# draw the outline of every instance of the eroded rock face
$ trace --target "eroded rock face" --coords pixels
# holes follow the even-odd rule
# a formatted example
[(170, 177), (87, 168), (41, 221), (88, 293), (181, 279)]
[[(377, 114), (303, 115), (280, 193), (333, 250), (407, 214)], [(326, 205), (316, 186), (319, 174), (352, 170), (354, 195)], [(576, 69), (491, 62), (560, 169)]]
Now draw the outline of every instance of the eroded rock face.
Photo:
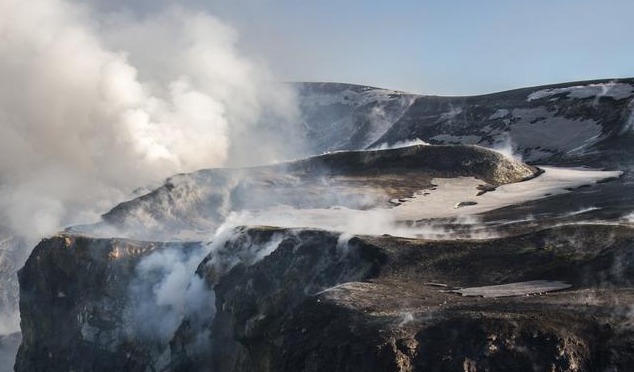
[(463, 97), (419, 97), (376, 143), (389, 143), (418, 138), (434, 144), (475, 144), (487, 147), (511, 147), (527, 161), (545, 163), (560, 162), (567, 158), (572, 159), (591, 153), (604, 142), (608, 142), (631, 131), (632, 103), (634, 96), (634, 79), (559, 84), (551, 86), (528, 88), (479, 96)]
[[(215, 288), (219, 310), (211, 329), (213, 341), (211, 366), (213, 370), (221, 370), (225, 368), (242, 368), (246, 370), (272, 370), (276, 368), (277, 349), (275, 339), (263, 336), (280, 327), (285, 327), (284, 320), (289, 315), (308, 298), (341, 283), (368, 279), (378, 275), (381, 267), (385, 263), (386, 257), (377, 247), (361, 244), (338, 243), (338, 235), (319, 231), (298, 231), (290, 234), (270, 256), (251, 267), (236, 268), (218, 282)], [(291, 352), (283, 347), (278, 351)]]
[[(41, 242), (20, 274), (23, 340), (16, 365), (16, 370), (117, 370), (306, 371), (329, 370), (348, 371), (421, 370), (545, 370), (570, 371), (622, 369), (634, 362), (634, 329), (631, 319), (634, 231), (627, 227), (583, 225), (548, 229), (508, 238), (479, 241), (427, 241), (390, 237), (352, 237), (319, 230), (267, 228), (239, 229), (207, 254), (192, 277), (203, 279), (205, 291), (214, 294), (203, 299), (195, 312), (180, 311), (180, 325), (169, 338), (144, 338), (133, 332), (137, 319), (126, 316), (136, 298), (130, 296), (140, 266), (151, 255), (175, 249), (194, 251), (201, 243), (179, 246), (155, 243), (59, 236)], [(497, 298), (463, 297), (449, 289), (541, 279), (557, 280), (572, 284), (570, 289), (538, 295)]]
[[(27, 371), (51, 370), (66, 371), (71, 370), (82, 371), (143, 370), (152, 364), (161, 350), (156, 344), (158, 340), (149, 340), (137, 337), (134, 332), (134, 318), (127, 316), (126, 310), (130, 305), (129, 286), (134, 279), (137, 265), (143, 257), (156, 250), (166, 249), (170, 243), (139, 242), (119, 239), (97, 239), (79, 236), (62, 235), (43, 240), (36, 248), (19, 274), (21, 322), (23, 338), (16, 362), (16, 370)], [(178, 247), (185, 250), (192, 248), (185, 244)]]
[[(634, 293), (629, 286), (634, 276), (631, 258), (634, 235), (633, 230), (598, 226), (550, 229), (517, 237), (480, 242), (426, 242), (388, 237), (356, 237), (347, 241), (348, 256), (341, 254), (341, 244), (327, 233), (311, 232), (284, 243), (271, 255), (250, 267), (237, 267), (219, 280), (215, 287), (218, 312), (210, 329), (212, 341), (211, 353), (187, 367), (205, 370), (281, 371), (488, 370), (542, 370), (573, 371), (621, 369), (633, 361), (634, 355), (623, 351), (634, 346), (634, 332), (629, 318), (629, 302), (634, 298)], [(554, 293), (502, 298), (462, 297), (446, 289), (475, 285), (490, 285), (540, 278), (558, 279), (572, 284), (572, 289)]]

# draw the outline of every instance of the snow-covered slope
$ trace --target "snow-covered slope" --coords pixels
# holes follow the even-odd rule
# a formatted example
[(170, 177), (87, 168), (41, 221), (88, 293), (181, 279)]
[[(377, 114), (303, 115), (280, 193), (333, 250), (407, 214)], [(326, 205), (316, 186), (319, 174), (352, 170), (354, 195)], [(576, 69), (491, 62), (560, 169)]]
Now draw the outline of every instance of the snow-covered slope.
[(562, 158), (572, 158), (597, 151), (595, 146), (615, 135), (624, 134), (631, 125), (634, 103), (634, 80), (629, 80), (562, 84), (543, 88), (529, 88), (475, 97), (420, 97), (408, 111), (377, 143), (398, 141), (417, 138), (433, 143), (465, 143), (497, 148), (509, 147), (526, 161), (555, 162)]
[(527, 161), (553, 164), (564, 159), (572, 159), (595, 152), (597, 146), (617, 135), (634, 135), (634, 79), (611, 80), (567, 83), (541, 87), (527, 88), (478, 96), (456, 97), (420, 96), (368, 87), (329, 83), (304, 83), (299, 85), (300, 100), (305, 124), (309, 129), (309, 139), (316, 150), (356, 149), (419, 139), (434, 144), (476, 144), (481, 146), (504, 149), (514, 152)]
[(297, 83), (295, 86), (299, 95), (302, 123), (306, 132), (307, 142), (315, 154), (328, 151), (362, 149), (373, 143), (389, 130), (392, 125), (405, 113), (416, 99), (417, 95), (392, 90), (356, 85), (336, 83)]

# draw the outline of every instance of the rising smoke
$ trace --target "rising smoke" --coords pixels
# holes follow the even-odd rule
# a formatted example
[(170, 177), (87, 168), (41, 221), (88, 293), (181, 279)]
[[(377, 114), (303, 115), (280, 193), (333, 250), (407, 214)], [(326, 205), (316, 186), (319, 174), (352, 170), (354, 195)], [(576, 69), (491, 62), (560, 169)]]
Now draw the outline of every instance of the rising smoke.
[[(216, 314), (215, 293), (207, 281), (216, 279), (228, 273), (234, 266), (241, 264), (249, 266), (259, 261), (276, 249), (284, 238), (288, 239), (293, 233), (276, 233), (261, 242), (245, 233), (245, 228), (235, 228), (225, 225), (220, 227), (210, 241), (196, 244), (188, 248), (177, 243), (166, 249), (154, 252), (140, 261), (136, 266), (134, 278), (129, 286), (128, 299), (123, 323), (131, 325), (125, 329), (125, 336), (120, 339), (157, 342), (160, 347), (165, 349), (185, 320), (195, 337), (186, 344), (189, 353), (207, 349), (212, 336), (210, 332), (210, 324)], [(200, 266), (209, 277), (203, 278), (194, 272)]]
[(246, 152), (244, 146), (255, 143), (250, 134), (262, 117), (270, 122), (290, 122), (296, 114), (293, 94), (288, 87), (273, 84), (266, 70), (248, 60), (236, 47), (237, 32), (213, 16), (172, 7), (142, 18), (129, 13), (115, 13), (99, 18), (86, 6), (61, 0), (1, 0), (0, 45), (0, 120), (0, 172), (2, 221), (20, 234), (37, 238), (53, 232), (66, 224), (82, 222), (106, 210), (136, 187), (160, 180), (175, 173), (216, 166), (249, 164), (292, 156), (292, 145), (276, 146), (273, 142), (265, 149), (250, 147)]
[[(23, 263), (38, 239), (56, 232), (65, 226), (95, 221), (116, 203), (129, 197), (135, 188), (154, 184), (176, 173), (211, 167), (248, 165), (296, 157), (303, 146), (300, 134), (279, 128), (295, 121), (297, 113), (294, 92), (287, 86), (276, 83), (265, 67), (255, 63), (237, 48), (237, 30), (211, 15), (174, 6), (155, 6), (151, 14), (139, 15), (129, 11), (95, 12), (90, 4), (67, 0), (0, 0), (0, 179), (0, 224), (23, 242), (18, 253), (0, 247), (0, 269), (11, 271), (11, 280), (0, 282), (0, 291), (15, 291), (16, 271)], [(0, 319), (8, 332), (18, 331), (17, 303), (0, 304)]]
[(131, 297), (136, 304), (129, 309), (129, 316), (132, 327), (126, 331), (132, 332), (131, 337), (150, 339), (155, 338), (163, 342), (168, 342), (181, 323), (183, 314), (195, 313), (203, 304), (205, 309), (213, 311), (213, 307), (208, 304), (213, 302), (213, 293), (205, 288), (201, 278), (193, 274), (200, 262), (211, 249), (209, 244), (204, 244), (192, 251), (185, 252), (181, 246), (154, 253), (143, 260), (136, 268), (137, 274), (131, 285)]
[(495, 151), (509, 158), (521, 161), (523, 160), (521, 154), (518, 152), (517, 145), (512, 139), (509, 134), (503, 136), (493, 143), (490, 148)]

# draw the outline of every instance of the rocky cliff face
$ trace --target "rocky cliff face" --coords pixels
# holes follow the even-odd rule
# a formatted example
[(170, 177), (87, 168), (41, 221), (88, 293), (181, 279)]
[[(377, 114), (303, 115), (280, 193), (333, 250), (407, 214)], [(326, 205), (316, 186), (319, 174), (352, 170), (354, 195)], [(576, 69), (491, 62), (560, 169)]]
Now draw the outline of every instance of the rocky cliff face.
[[(594, 370), (624, 369), (632, 362), (632, 356), (621, 352), (633, 346), (634, 334), (629, 326), (627, 301), (634, 293), (629, 289), (634, 267), (622, 268), (621, 263), (630, 262), (633, 230), (590, 226), (583, 228), (560, 228), (508, 239), (479, 242), (423, 242), (387, 237), (353, 237), (345, 243), (347, 250), (342, 254), (333, 241), (312, 248), (309, 240), (298, 248), (282, 247), (263, 260), (248, 268), (233, 271), (216, 285), (218, 313), (211, 329), (218, 335), (211, 364), (217, 370), (297, 371), (332, 370), (352, 371), (421, 370)], [(457, 287), (481, 286), (543, 278), (568, 281), (574, 288), (567, 292), (503, 298), (462, 297), (446, 290)], [(349, 263), (364, 270), (349, 270)], [(591, 289), (600, 283), (604, 289)]]
[(151, 343), (143, 343), (133, 337), (131, 324), (134, 320), (125, 317), (124, 310), (129, 303), (128, 287), (135, 273), (135, 267), (141, 259), (155, 249), (164, 248), (164, 244), (159, 244), (111, 239), (94, 239), (77, 236), (58, 236), (42, 241), (35, 249), (19, 275), (21, 288), (20, 296), (23, 340), (16, 363), (16, 370), (139, 370), (147, 366), (152, 349)]
[[(477, 241), (424, 241), (391, 237), (343, 236), (324, 231), (269, 228), (241, 229), (205, 256), (193, 277), (205, 279), (200, 293), (214, 293), (194, 310), (178, 313), (179, 325), (168, 338), (144, 339), (127, 314), (139, 299), (131, 295), (139, 265), (153, 255), (176, 247), (172, 245), (66, 236), (53, 237), (39, 245), (21, 272), (23, 342), (16, 366), (18, 370), (144, 370), (148, 369), (261, 371), (368, 370), (543, 370), (623, 370), (634, 362), (634, 329), (631, 320), (634, 232), (631, 228), (595, 225), (552, 228), (511, 238)], [(543, 280), (568, 282), (572, 287), (562, 292), (543, 293), (548, 287), (525, 288), (527, 295), (495, 298), (485, 292), (488, 285)], [(472, 287), (485, 288), (480, 297), (461, 296), (455, 289)], [(191, 251), (196, 243), (176, 248)], [(146, 317), (156, 313), (146, 308)]]

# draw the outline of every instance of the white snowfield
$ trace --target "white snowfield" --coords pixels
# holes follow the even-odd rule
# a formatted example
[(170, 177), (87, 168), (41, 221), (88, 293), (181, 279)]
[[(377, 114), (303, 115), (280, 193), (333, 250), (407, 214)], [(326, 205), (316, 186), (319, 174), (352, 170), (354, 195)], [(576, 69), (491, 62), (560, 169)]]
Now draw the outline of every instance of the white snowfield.
[[(275, 225), (287, 227), (312, 227), (344, 232), (351, 234), (377, 235), (384, 234), (407, 237), (440, 238), (444, 235), (450, 237), (441, 225), (430, 224), (424, 227), (409, 227), (408, 222), (425, 219), (444, 218), (455, 218), (466, 223), (477, 220), (474, 215), (500, 208), (563, 193), (580, 186), (592, 184), (605, 178), (619, 177), (623, 172), (549, 167), (540, 167), (545, 172), (532, 180), (500, 186), (496, 189), (479, 196), (477, 187), (484, 182), (472, 177), (464, 177), (453, 179), (435, 179), (431, 182), (438, 186), (431, 190), (421, 190), (414, 197), (402, 200), (400, 205), (390, 208), (376, 208), (369, 210), (357, 210), (341, 207), (335, 207), (324, 209), (298, 209), (288, 206), (283, 206), (257, 211), (232, 212), (225, 222), (225, 226), (250, 225)], [(491, 238), (488, 234), (471, 238)], [(457, 208), (458, 203), (468, 204)]]
[(559, 281), (533, 280), (533, 281), (520, 282), (497, 285), (479, 287), (463, 288), (447, 291), (449, 292), (458, 293), (464, 296), (472, 296), (493, 298), (515, 296), (523, 296), (544, 293), (571, 288), (571, 284)]
[(609, 97), (618, 100), (624, 99), (634, 95), (634, 86), (623, 83), (616, 83), (605, 83), (576, 86), (561, 88), (545, 89), (536, 91), (528, 96), (528, 101), (549, 98), (555, 95), (566, 94), (566, 98), (571, 99), (584, 99), (594, 97)]
[[(454, 179), (436, 179), (431, 181), (439, 186), (434, 191), (424, 191), (394, 209), (400, 219), (409, 220), (427, 218), (454, 217), (477, 214), (508, 206), (542, 198), (552, 195), (570, 192), (565, 189), (572, 189), (584, 185), (592, 184), (607, 178), (618, 177), (623, 173), (619, 171), (608, 171), (547, 167), (543, 166), (544, 173), (537, 177), (527, 181), (503, 185), (492, 192), (488, 192), (480, 196), (476, 196), (478, 185), (483, 184), (483, 182), (472, 177), (465, 177)], [(458, 203), (471, 201), (478, 204), (454, 208)]]

